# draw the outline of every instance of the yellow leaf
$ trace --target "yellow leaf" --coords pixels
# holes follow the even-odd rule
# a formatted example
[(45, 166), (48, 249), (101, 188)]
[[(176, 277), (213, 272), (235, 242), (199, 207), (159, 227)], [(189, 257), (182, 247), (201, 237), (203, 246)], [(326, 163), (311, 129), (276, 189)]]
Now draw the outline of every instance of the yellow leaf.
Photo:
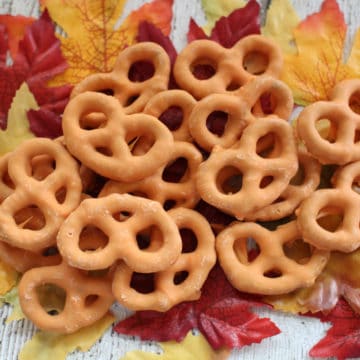
[(39, 108), (34, 97), (26, 83), (23, 83), (16, 93), (14, 97), (8, 114), (7, 127), (5, 130), (0, 130), (0, 155), (2, 155), (13, 150), (21, 143), (25, 140), (34, 137), (34, 134), (30, 131), (28, 118), (27, 117), (27, 111), (31, 109), (37, 109)]
[(216, 22), (219, 18), (223, 16), (227, 16), (233, 11), (246, 5), (246, 2), (243, 0), (202, 0), (202, 7), (204, 11), (207, 20), (207, 24), (203, 28), (206, 33), (209, 35)]
[(336, 1), (337, 0), (324, 0), (320, 11), (309, 16), (294, 29), (294, 37), (297, 49), (297, 53), (293, 54), (285, 54), (285, 61), (281, 78), (289, 85), (293, 92), (295, 102), (300, 105), (306, 105), (312, 102), (320, 100), (327, 100), (331, 91), (336, 84), (344, 79), (358, 77), (359, 75), (356, 71), (343, 61), (343, 55), (347, 27), (342, 13)]
[(1, 261), (0, 262), (0, 295), (4, 295), (8, 293), (15, 285), (18, 277), (18, 274), (13, 268)]
[(230, 354), (230, 350), (226, 349), (215, 351), (211, 347), (202, 334), (195, 335), (190, 331), (181, 343), (174, 341), (159, 343), (160, 347), (164, 350), (162, 354), (156, 354), (148, 352), (144, 352), (139, 350), (129, 352), (120, 360), (172, 360), (176, 359), (187, 360), (196, 360), (200, 359), (209, 360), (216, 360), (227, 359)]
[(37, 332), (23, 347), (19, 355), (19, 360), (49, 360), (47, 359), (56, 360), (65, 360), (67, 355), (75, 350), (86, 351), (99, 339), (101, 338), (109, 326), (114, 322), (115, 318), (109, 314), (104, 317), (91, 326), (81, 329), (75, 333), (66, 335), (50, 333), (41, 331)]
[(347, 64), (349, 66), (358, 74), (360, 74), (360, 29), (358, 29), (355, 35), (350, 55), (348, 59)]
[(101, 1), (83, 0), (42, 0), (42, 5), (47, 7), (51, 17), (65, 32), (66, 36), (60, 36), (62, 53), (69, 65), (67, 70), (50, 81), (48, 85), (55, 86), (77, 83), (90, 74), (108, 72), (112, 70), (117, 57), (120, 51), (127, 46), (131, 45), (135, 42), (139, 23), (144, 20), (151, 22), (162, 29), (165, 33), (170, 31), (172, 15), (172, 0), (154, 0), (150, 3), (144, 5), (134, 12), (117, 28), (117, 24), (126, 0), (105, 0)]
[(294, 41), (293, 32), (296, 27), (300, 21), (298, 16), (290, 1), (288, 0), (273, 0), (267, 12), (265, 25), (262, 29), (262, 34), (275, 40), (280, 46), (284, 52), (291, 53), (298, 52), (293, 42)]
[(12, 308), (12, 310), (11, 314), (7, 317), (6, 322), (7, 323), (11, 323), (9, 322), (20, 320), (25, 318), (25, 316), (22, 311), (21, 308), (19, 301), (18, 294), (18, 288), (14, 286), (13, 288), (2, 297), (0, 298), (2, 302), (9, 304)]

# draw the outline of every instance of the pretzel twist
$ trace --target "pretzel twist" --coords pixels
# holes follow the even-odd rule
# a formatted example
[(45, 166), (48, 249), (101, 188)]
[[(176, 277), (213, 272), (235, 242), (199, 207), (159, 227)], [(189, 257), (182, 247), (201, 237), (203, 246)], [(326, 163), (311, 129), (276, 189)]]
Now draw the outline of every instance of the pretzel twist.
[[(235, 223), (219, 233), (216, 239), (216, 248), (220, 264), (231, 284), (236, 288), (241, 291), (266, 295), (285, 294), (298, 288), (311, 286), (326, 264), (329, 257), (329, 252), (316, 249), (312, 249), (306, 257), (299, 259), (293, 259), (287, 255), (285, 248), (297, 240), (301, 240), (301, 235), (298, 230), (296, 220), (278, 227), (275, 231), (271, 231), (255, 223)], [(254, 260), (249, 259), (247, 244), (249, 238), (253, 239), (259, 247), (259, 254)]]
[[(200, 99), (213, 93), (218, 93), (233, 92), (258, 75), (256, 74), (268, 75), (274, 77), (278, 77), (280, 73), (283, 61), (280, 49), (274, 42), (259, 35), (250, 35), (241, 39), (231, 49), (226, 49), (219, 44), (210, 40), (197, 40), (190, 43), (179, 53), (174, 65), (174, 77), (181, 88), (192, 94), (195, 98)], [(214, 75), (206, 79), (198, 79), (194, 73), (194, 69), (198, 65), (210, 65), (214, 71)], [(264, 60), (265, 64), (258, 69), (251, 69), (249, 66), (249, 71), (246, 69), (248, 56), (252, 56), (256, 60), (251, 62), (255, 64), (257, 59)]]
[[(62, 123), (66, 145), (70, 152), (85, 165), (99, 174), (110, 179), (128, 182), (140, 180), (154, 173), (158, 167), (166, 163), (171, 155), (170, 149), (173, 144), (173, 138), (167, 127), (155, 118), (146, 114), (125, 115), (120, 105), (114, 98), (99, 93), (85, 92), (72, 99), (65, 109)], [(153, 143), (146, 153), (140, 156), (132, 154), (128, 144), (133, 139), (140, 136), (150, 137)], [(85, 116), (93, 112), (100, 112), (105, 115), (106, 121), (91, 129), (84, 128), (82, 121), (86, 121)]]
[[(300, 138), (304, 143), (308, 151), (323, 164), (334, 164), (343, 165), (360, 159), (360, 143), (358, 140), (358, 135), (360, 128), (360, 115), (351, 109), (351, 102), (353, 97), (360, 88), (360, 82), (357, 78), (350, 80), (345, 80), (336, 85), (329, 101), (320, 101), (310, 104), (300, 113), (297, 123), (297, 130)], [(326, 137), (324, 139), (316, 127), (318, 120), (327, 119), (330, 123), (330, 128)]]
[[(200, 198), (196, 188), (195, 178), (198, 168), (202, 161), (202, 156), (195, 146), (190, 143), (175, 141), (171, 157), (168, 163), (162, 166), (151, 176), (136, 182), (128, 183), (112, 181), (108, 181), (101, 190), (99, 196), (106, 196), (112, 193), (118, 193), (122, 194), (127, 193), (145, 197), (158, 202), (166, 208), (169, 203), (176, 207), (186, 207), (190, 208), (194, 207)], [(187, 161), (186, 168), (178, 182), (174, 182), (173, 180), (164, 178), (166, 168), (176, 162), (178, 159)], [(183, 170), (179, 164), (180, 172)]]
[(320, 179), (321, 167), (320, 163), (304, 150), (299, 150), (298, 154), (299, 168), (298, 172), (290, 182), (289, 184), (281, 194), (273, 203), (253, 212), (246, 216), (246, 220), (255, 221), (271, 221), (278, 220), (290, 215), (294, 212), (304, 199), (308, 197), (320, 184)]
[[(65, 218), (79, 204), (81, 196), (81, 181), (79, 176), (77, 163), (60, 143), (43, 138), (35, 138), (25, 142), (12, 152), (8, 161), (8, 173), (15, 187), (14, 191), (3, 201), (0, 207), (0, 232), (1, 240), (6, 242), (13, 246), (32, 251), (40, 251), (48, 246), (52, 246), (58, 229)], [(48, 165), (50, 160), (55, 162), (55, 166), (50, 169), (46, 166), (46, 171), (42, 171), (40, 178), (39, 167), (34, 165), (34, 158), (36, 163), (40, 160)]]
[[(216, 262), (215, 243), (215, 239), (210, 226), (206, 219), (194, 210), (182, 208), (177, 208), (167, 212), (176, 224), (180, 231), (183, 229), (191, 230), (195, 236), (196, 240), (196, 246), (192, 251), (182, 252), (174, 264), (165, 270), (154, 273), (154, 290), (148, 293), (142, 293), (131, 286), (132, 279), (134, 271), (124, 263), (120, 264), (115, 271), (113, 285), (112, 287), (115, 298), (122, 304), (128, 308), (134, 310), (147, 310), (166, 311), (175, 305), (183, 301), (197, 300), (200, 296), (200, 290), (206, 279), (209, 272)], [(177, 280), (177, 276), (185, 274), (185, 279)]]
[[(72, 268), (64, 262), (59, 265), (35, 268), (26, 272), (21, 279), (18, 287), (20, 304), (23, 312), (35, 325), (43, 330), (64, 333), (72, 333), (83, 327), (91, 324), (103, 317), (107, 312), (114, 300), (111, 290), (111, 277), (97, 277), (88, 275), (80, 270)], [(66, 292), (65, 304), (63, 309), (53, 309), (61, 312), (56, 315), (50, 315), (42, 305), (38, 296), (37, 289), (45, 285), (54, 285), (62, 289)]]
[[(290, 124), (274, 116), (265, 119), (261, 118), (246, 127), (239, 142), (232, 149), (215, 148), (208, 159), (200, 165), (196, 178), (197, 188), (201, 198), (210, 204), (234, 216), (238, 219), (242, 219), (256, 210), (272, 203), (285, 189), (296, 172), (298, 167), (295, 143)], [(257, 153), (257, 142), (268, 134), (273, 134), (275, 138), (274, 149), (265, 157)], [(240, 184), (232, 189), (231, 184), (229, 190), (223, 185), (234, 181)]]
[[(328, 189), (321, 189), (316, 191), (303, 201), (297, 212), (299, 227), (302, 233), (304, 240), (319, 248), (329, 250), (336, 250), (344, 252), (351, 252), (357, 249), (360, 245), (360, 230), (359, 226), (360, 220), (360, 198), (358, 192), (352, 188), (357, 183), (360, 176), (360, 161), (356, 161), (338, 169), (333, 178), (334, 188)], [(335, 229), (328, 229), (319, 221), (322, 217), (333, 215), (338, 216), (339, 222)]]
[[(126, 194), (112, 194), (101, 198), (83, 200), (79, 207), (70, 214), (59, 230), (57, 238), (57, 244), (62, 257), (72, 266), (86, 270), (97, 270), (107, 268), (118, 260), (122, 260), (135, 271), (144, 272), (144, 273), (163, 270), (174, 262), (181, 252), (181, 237), (175, 224), (163, 209), (159, 203), (151, 200)], [(87, 226), (96, 226), (105, 236), (108, 240), (104, 246), (98, 248), (94, 251), (82, 250), (80, 243), (81, 234)], [(150, 244), (147, 249), (141, 249), (137, 242), (137, 234), (150, 228), (155, 228), (154, 237), (151, 241), (154, 245)], [(122, 219), (124, 213), (129, 214), (128, 218)]]
[[(124, 109), (125, 113), (130, 114), (142, 111), (150, 98), (159, 92), (167, 89), (170, 75), (170, 61), (168, 55), (162, 47), (152, 42), (144, 42), (136, 44), (121, 51), (114, 66), (113, 71), (106, 73), (97, 73), (88, 76), (74, 87), (71, 96), (72, 98), (84, 92), (91, 91), (111, 91), (113, 95), (120, 103)], [(152, 76), (144, 81), (132, 80), (128, 77), (132, 66), (139, 62), (148, 62), (152, 64), (154, 72)]]

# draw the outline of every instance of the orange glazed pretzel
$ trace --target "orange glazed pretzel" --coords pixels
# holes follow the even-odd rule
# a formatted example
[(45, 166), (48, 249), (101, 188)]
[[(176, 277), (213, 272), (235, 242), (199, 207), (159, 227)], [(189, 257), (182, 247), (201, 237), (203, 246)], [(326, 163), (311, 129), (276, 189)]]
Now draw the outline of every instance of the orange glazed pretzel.
[[(209, 158), (200, 165), (197, 175), (196, 182), (198, 191), (202, 199), (208, 203), (238, 218), (242, 219), (258, 209), (270, 204), (279, 197), (288, 185), (290, 180), (296, 173), (298, 165), (295, 143), (291, 126), (285, 121), (273, 116), (266, 118), (260, 118), (246, 127), (238, 143), (230, 149), (223, 149), (215, 147)], [(267, 154), (257, 153), (257, 143), (269, 133), (274, 137), (273, 149)]]
[[(168, 164), (161, 167), (151, 176), (139, 181), (130, 183), (125, 183), (113, 181), (108, 181), (100, 192), (99, 196), (105, 196), (114, 193), (130, 193), (136, 195), (145, 197), (157, 201), (166, 208), (169, 204), (178, 207), (194, 207), (200, 198), (197, 192), (195, 182), (195, 178), (197, 170), (202, 160), (202, 156), (195, 146), (190, 143), (185, 142), (175, 141), (171, 157)], [(185, 170), (181, 168), (183, 164), (179, 163), (180, 175), (178, 179), (167, 179), (166, 170), (168, 166), (177, 165), (176, 160), (182, 160), (186, 161), (186, 165)], [(174, 169), (175, 174), (177, 169)]]
[[(333, 91), (330, 101), (320, 101), (310, 104), (301, 112), (297, 121), (297, 130), (300, 138), (304, 143), (309, 152), (323, 164), (336, 164), (343, 165), (349, 162), (359, 160), (360, 158), (360, 144), (359, 140), (360, 120), (360, 114), (352, 109), (352, 99), (356, 96), (360, 89), (360, 79), (353, 79), (351, 80), (345, 80), (336, 85)], [(316, 127), (318, 121), (327, 119), (330, 123), (330, 128), (326, 138), (323, 138)]]
[[(81, 182), (76, 162), (60, 143), (44, 138), (34, 138), (23, 143), (11, 153), (8, 162), (8, 174), (15, 186), (15, 190), (2, 203), (0, 207), (0, 234), (1, 240), (6, 242), (13, 246), (32, 251), (40, 251), (47, 247), (52, 246), (58, 229), (65, 218), (79, 204), (81, 196)], [(34, 166), (34, 159), (45, 159), (45, 164), (49, 163), (50, 158), (54, 162), (51, 173), (46, 165), (46, 171), (38, 178), (39, 173)], [(28, 219), (32, 219), (29, 223)]]
[[(57, 239), (57, 244), (60, 252), (64, 259), (72, 266), (86, 270), (96, 270), (108, 268), (116, 261), (122, 259), (135, 271), (146, 272), (160, 271), (171, 265), (177, 259), (181, 250), (181, 238), (177, 227), (158, 202), (126, 194), (112, 194), (101, 198), (83, 200), (79, 207), (70, 214), (59, 231)], [(80, 242), (82, 232), (89, 226), (96, 227), (101, 234), (107, 239), (107, 243), (94, 251), (82, 250)], [(137, 241), (137, 236), (145, 231), (151, 231), (151, 243), (148, 249), (141, 249)]]
[[(191, 114), (189, 121), (189, 129), (192, 136), (199, 145), (209, 152), (216, 145), (226, 148), (231, 146), (239, 139), (244, 128), (250, 123), (256, 120), (258, 116), (263, 117), (270, 115), (276, 115), (281, 118), (286, 119), (290, 116), (293, 108), (293, 103), (291, 91), (282, 81), (266, 76), (253, 79), (245, 85), (237, 92), (235, 97), (229, 94), (212, 94), (205, 97), (196, 104)], [(208, 126), (208, 119), (211, 114), (219, 111), (224, 112), (227, 116), (226, 122), (223, 133), (221, 135), (211, 132)], [(271, 113), (265, 114), (259, 104), (261, 96), (266, 95), (272, 96)]]
[[(148, 176), (155, 172), (157, 168), (161, 166), (167, 162), (171, 154), (170, 150), (173, 144), (173, 137), (167, 127), (154, 117), (144, 114), (125, 115), (120, 105), (116, 99), (103, 94), (92, 92), (87, 92), (78, 95), (69, 102), (64, 112), (62, 123), (65, 141), (67, 147), (71, 153), (85, 165), (100, 175), (116, 180), (129, 182), (139, 180)], [(145, 154), (138, 156), (131, 153), (128, 143), (138, 137), (144, 137), (151, 140), (151, 146)], [(105, 120), (93, 128), (87, 128), (86, 115), (94, 112), (99, 112), (105, 115)]]
[[(359, 181), (360, 175), (360, 160), (338, 169), (334, 176), (334, 189), (321, 189), (316, 191), (303, 201), (297, 212), (298, 220), (298, 224), (304, 240), (319, 248), (329, 250), (336, 250), (344, 252), (350, 252), (356, 250), (360, 245), (360, 230), (359, 226), (360, 220), (360, 199), (358, 192), (352, 187)], [(321, 219), (328, 216), (338, 216), (338, 222), (335, 229), (324, 226)]]
[(207, 277), (208, 273), (215, 264), (216, 260), (215, 245), (215, 239), (210, 226), (206, 219), (201, 215), (193, 210), (182, 208), (169, 210), (169, 214), (180, 230), (190, 230), (195, 237), (195, 244), (193, 244), (187, 249), (185, 244), (183, 244), (183, 250), (176, 262), (167, 269), (163, 271), (153, 274), (154, 290), (148, 293), (143, 293), (132, 286), (134, 274), (133, 270), (123, 263), (116, 268), (112, 287), (115, 298), (123, 305), (128, 308), (134, 310), (146, 310), (167, 311), (173, 306), (183, 301), (197, 300), (200, 296), (200, 290)]
[[(22, 310), (26, 316), (38, 327), (43, 330), (64, 333), (72, 333), (81, 328), (92, 324), (104, 316), (112, 304), (114, 300), (111, 290), (111, 276), (101, 277), (92, 276), (80, 270), (69, 267), (64, 261), (60, 265), (36, 268), (30, 270), (25, 273), (21, 279), (18, 287), (19, 291), (19, 299)], [(64, 290), (66, 295), (63, 309), (58, 309), (56, 304), (49, 304), (49, 309), (44, 308), (37, 290), (45, 286), (53, 286)], [(47, 310), (55, 311), (59, 314), (53, 315), (49, 314)]]
[[(237, 90), (247, 82), (260, 74), (278, 77), (281, 70), (283, 61), (280, 48), (271, 40), (260, 35), (251, 35), (241, 39), (230, 49), (226, 49), (216, 42), (209, 40), (196, 40), (187, 45), (179, 54), (174, 65), (174, 74), (176, 81), (181, 88), (192, 94), (195, 98), (200, 99), (213, 93), (217, 93), (232, 92)], [(212, 67), (214, 74), (206, 79), (201, 79), (196, 77), (196, 68), (203, 65)], [(259, 63), (259, 59), (264, 60), (264, 65), (258, 69), (245, 68), (255, 62)]]
[(278, 220), (287, 216), (291, 215), (301, 202), (303, 200), (311, 194), (317, 188), (320, 183), (320, 179), (321, 167), (320, 163), (304, 150), (299, 150), (298, 156), (299, 162), (299, 167), (298, 172), (290, 182), (290, 183), (277, 199), (271, 204), (260, 209), (246, 216), (246, 220), (259, 221), (269, 221)]
[(188, 127), (188, 123), (191, 112), (197, 101), (188, 93), (182, 90), (175, 89), (173, 90), (169, 90), (158, 93), (151, 98), (146, 105), (143, 111), (145, 113), (153, 116), (161, 120), (161, 116), (171, 109), (181, 111), (181, 120), (180, 124), (177, 123), (173, 124), (166, 124), (172, 132), (175, 141), (191, 141), (191, 136)]
[[(110, 92), (120, 103), (124, 107), (124, 111), (128, 114), (134, 113), (142, 111), (149, 99), (154, 95), (159, 92), (167, 89), (169, 80), (170, 70), (170, 61), (168, 55), (162, 47), (152, 42), (144, 42), (134, 45), (123, 50), (119, 55), (115, 64), (112, 72), (106, 73), (99, 73), (90, 75), (75, 86), (71, 95), (72, 98), (83, 92), (89, 91)], [(147, 79), (132, 79), (131, 74), (132, 68), (138, 63), (149, 63), (154, 73)]]
[[(309, 253), (298, 259), (291, 256), (291, 245), (297, 241), (301, 241), (301, 236), (297, 228), (296, 220), (278, 227), (275, 231), (271, 231), (255, 223), (234, 223), (219, 234), (216, 239), (216, 248), (220, 264), (231, 284), (236, 288), (241, 291), (266, 295), (285, 294), (298, 288), (311, 286), (326, 264), (329, 257), (329, 252), (316, 249), (310, 249)], [(258, 246), (259, 253), (253, 260), (249, 252), (248, 242), (251, 237)]]

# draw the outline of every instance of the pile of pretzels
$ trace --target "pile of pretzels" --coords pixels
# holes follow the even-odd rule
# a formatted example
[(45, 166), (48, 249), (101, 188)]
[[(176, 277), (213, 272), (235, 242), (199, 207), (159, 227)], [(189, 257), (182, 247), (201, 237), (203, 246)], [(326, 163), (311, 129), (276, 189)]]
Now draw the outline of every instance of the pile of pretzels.
[[(337, 85), (330, 100), (311, 104), (300, 113), (295, 126), (289, 122), (294, 106), (291, 90), (279, 79), (283, 66), (281, 51), (275, 43), (260, 35), (249, 35), (229, 49), (209, 40), (193, 41), (179, 53), (172, 70), (169, 58), (164, 49), (155, 43), (143, 42), (127, 48), (121, 52), (112, 72), (92, 74), (75, 86), (62, 118), (63, 136), (56, 139), (36, 138), (28, 140), (0, 159), (0, 258), (22, 274), (19, 286), (19, 298), (23, 312), (38, 328), (69, 334), (103, 317), (115, 301), (132, 310), (166, 311), (178, 303), (198, 299), (209, 272), (218, 261), (231, 284), (240, 291), (258, 294), (281, 294), (312, 285), (328, 261), (331, 251), (351, 252), (359, 247), (360, 198), (357, 187), (360, 176), (360, 117), (356, 107), (360, 91), (360, 80), (347, 80)], [(61, 308), (46, 303), (41, 295), (45, 286), (63, 295)], [(200, 212), (197, 205), (201, 202), (230, 218), (226, 225)], [(324, 168), (333, 170), (331, 183), (323, 184), (321, 174)], [(168, 89), (171, 70), (179, 88)], [(146, 65), (147, 77), (136, 69)], [(170, 113), (175, 117), (167, 122)]]

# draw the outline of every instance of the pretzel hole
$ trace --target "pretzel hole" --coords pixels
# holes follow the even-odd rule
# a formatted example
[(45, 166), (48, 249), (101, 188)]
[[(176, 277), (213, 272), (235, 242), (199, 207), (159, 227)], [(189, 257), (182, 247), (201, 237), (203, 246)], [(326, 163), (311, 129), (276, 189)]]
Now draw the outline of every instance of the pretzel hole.
[(115, 92), (112, 88), (107, 88), (103, 89), (100, 89), (95, 92), (97, 92), (110, 96), (114, 96)]
[(217, 70), (217, 68), (216, 64), (209, 59), (199, 59), (191, 65), (190, 69), (195, 78), (199, 80), (204, 80), (209, 79), (214, 76)]
[(33, 157), (30, 161), (31, 167), (30, 172), (30, 176), (39, 181), (42, 181), (54, 171), (56, 167), (56, 161), (51, 157), (47, 155), (38, 155)]
[(130, 96), (129, 96), (126, 100), (123, 105), (125, 107), (127, 107), (133, 104), (140, 96), (139, 94), (135, 94)]
[(343, 213), (342, 209), (334, 207), (335, 208), (325, 208), (320, 211), (319, 216), (316, 220), (317, 220), (318, 225), (325, 230), (329, 232), (336, 232), (340, 227), (343, 221)]
[(95, 226), (91, 225), (86, 225), (81, 231), (79, 237), (79, 241), (78, 245), (81, 251), (86, 252), (91, 252), (100, 250), (106, 247), (109, 241), (108, 236), (99, 228)]
[(13, 216), (15, 222), (17, 226), (23, 229), (34, 230), (34, 231), (42, 229), (46, 225), (46, 220), (44, 215), (40, 208), (36, 205), (30, 205), (17, 211)]
[(183, 157), (179, 157), (169, 164), (167, 165), (163, 171), (162, 176), (163, 181), (174, 183), (180, 183), (185, 181), (188, 167), (188, 161), (187, 159)]
[(85, 307), (89, 307), (93, 305), (99, 298), (99, 295), (95, 294), (90, 294), (85, 297), (84, 302)]
[(50, 315), (55, 316), (60, 314), (64, 309), (66, 301), (66, 291), (62, 288), (52, 283), (45, 283), (36, 287), (36, 294), (40, 304), (43, 309)]
[(244, 69), (251, 74), (256, 75), (260, 75), (264, 73), (268, 67), (269, 63), (269, 59), (267, 55), (261, 52), (257, 51), (251, 51), (244, 56), (243, 60), (243, 64), (242, 64)]
[(226, 166), (219, 172), (217, 178), (216, 183), (219, 191), (225, 194), (231, 195), (240, 191), (242, 187), (242, 180), (243, 176), (241, 172), (236, 168), (232, 166)]
[(180, 128), (181, 125), (183, 121), (183, 117), (184, 117), (182, 108), (178, 106), (171, 106), (163, 112), (159, 117), (159, 120), (167, 126), (170, 131), (175, 131)]
[(353, 191), (360, 195), (360, 178), (356, 178), (352, 183), (351, 187)]
[(271, 114), (274, 114), (278, 104), (277, 101), (277, 97), (275, 96), (270, 92), (265, 92), (260, 96), (258, 101), (256, 103), (252, 109), (252, 113), (257, 116), (263, 116)]
[(95, 151), (107, 157), (112, 157), (113, 155), (113, 154), (112, 150), (108, 147), (102, 146), (98, 146), (100, 147), (95, 147)]
[(247, 237), (243, 237), (245, 238), (238, 238), (234, 241), (233, 246), (233, 250), (238, 260), (243, 264), (249, 264), (252, 262), (259, 256), (260, 252), (260, 248), (259, 246), (253, 238)]
[(207, 118), (206, 122), (206, 126), (209, 131), (214, 134), (218, 136), (222, 136), (224, 133), (228, 119), (228, 115), (226, 112), (217, 110), (210, 113)]
[(300, 161), (299, 163), (298, 169), (296, 173), (293, 177), (292, 177), (290, 181), (290, 185), (297, 186), (298, 186), (304, 183), (305, 179), (305, 170), (303, 165)]
[(357, 114), (360, 114), (360, 91), (357, 91), (351, 95), (349, 101), (349, 106), (352, 110), (354, 112)]
[(177, 203), (176, 200), (169, 199), (164, 202), (163, 208), (167, 211), (175, 207)]
[(296, 240), (283, 244), (283, 251), (286, 256), (287, 257), (292, 260), (302, 265), (306, 264), (310, 259), (312, 253), (310, 245), (306, 243), (301, 239), (296, 239)]
[(325, 118), (321, 118), (316, 121), (315, 126), (316, 129), (321, 137), (326, 140), (330, 143), (334, 143), (336, 140), (336, 135), (338, 130), (337, 125), (335, 122)]
[(79, 125), (81, 129), (89, 131), (104, 127), (106, 126), (107, 120), (105, 114), (98, 112), (93, 112), (93, 113), (82, 116), (79, 121)]
[(136, 239), (137, 245), (140, 250), (152, 251), (156, 251), (160, 248), (163, 243), (163, 239), (161, 233), (156, 226), (150, 226), (140, 231), (136, 234)]
[(15, 189), (15, 186), (7, 171), (4, 171), (1, 178), (1, 182), (4, 184), (8, 187), (12, 189)]
[(128, 73), (128, 77), (130, 81), (135, 82), (142, 82), (147, 80), (154, 76), (155, 72), (155, 68), (152, 62), (144, 60), (140, 60), (133, 63), (130, 67)]
[(146, 134), (142, 134), (138, 133), (140, 134), (128, 134), (129, 138), (134, 139), (132, 138), (136, 138), (136, 142), (132, 145), (129, 145), (129, 149), (132, 155), (135, 156), (141, 156), (146, 154), (151, 148), (154, 144), (155, 143), (155, 139), (153, 135), (148, 133)]
[(256, 146), (256, 151), (259, 156), (263, 158), (272, 158), (280, 156), (279, 152), (281, 141), (281, 140), (277, 134), (273, 132), (269, 132), (263, 136), (258, 139)]
[(60, 204), (63, 204), (65, 201), (67, 192), (67, 188), (64, 186), (60, 188), (55, 192), (55, 197), (56, 201)]
[(180, 234), (182, 241), (182, 253), (190, 253), (195, 251), (198, 245), (198, 243), (197, 238), (195, 234), (191, 229), (187, 228), (181, 228), (180, 230)]
[(142, 294), (147, 294), (151, 293), (155, 291), (155, 277), (154, 273), (148, 273), (146, 274), (134, 272), (133, 271), (130, 283), (130, 287), (134, 289), (136, 291)]
[(233, 91), (238, 90), (241, 86), (239, 83), (235, 82), (234, 82), (233, 81), (229, 83), (226, 88), (227, 91)]
[(51, 247), (45, 248), (42, 252), (42, 256), (46, 257), (55, 256), (59, 254), (59, 252), (57, 248), (58, 247), (53, 246)]
[(113, 219), (119, 222), (122, 222), (127, 220), (134, 214), (128, 211), (119, 211), (121, 212), (116, 212), (112, 214)]
[(356, 129), (354, 135), (354, 143), (358, 143), (360, 140), (360, 130), (358, 129)]
[(274, 177), (272, 176), (264, 176), (261, 180), (259, 186), (262, 189), (266, 188), (268, 186), (274, 181)]
[(265, 277), (272, 278), (278, 278), (282, 276), (283, 275), (281, 271), (282, 270), (276, 269), (278, 268), (274, 268), (272, 269), (271, 269), (263, 273), (264, 278)]
[(179, 285), (185, 281), (188, 277), (189, 276), (189, 272), (187, 271), (180, 271), (175, 273), (173, 280), (174, 285)]

